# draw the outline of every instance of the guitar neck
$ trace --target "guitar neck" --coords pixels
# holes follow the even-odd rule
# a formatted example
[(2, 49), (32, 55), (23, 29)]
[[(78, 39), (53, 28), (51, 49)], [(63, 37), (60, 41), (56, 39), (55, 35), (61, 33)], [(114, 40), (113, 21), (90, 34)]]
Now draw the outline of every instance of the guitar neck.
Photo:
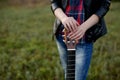
[(75, 80), (75, 50), (68, 50), (67, 59), (67, 67), (66, 80)]

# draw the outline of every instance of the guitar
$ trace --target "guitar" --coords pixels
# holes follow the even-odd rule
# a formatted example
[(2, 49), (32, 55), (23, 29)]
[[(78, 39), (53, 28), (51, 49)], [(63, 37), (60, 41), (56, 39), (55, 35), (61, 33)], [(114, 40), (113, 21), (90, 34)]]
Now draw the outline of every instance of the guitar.
[(75, 55), (75, 51), (76, 51), (75, 47), (77, 43), (77, 41), (73, 40), (71, 40), (67, 37), (68, 33), (65, 28), (64, 30), (63, 28), (63, 36), (64, 40), (63, 40), (65, 43), (67, 47), (67, 65), (66, 76), (66, 80), (75, 80), (75, 58), (76, 60)]

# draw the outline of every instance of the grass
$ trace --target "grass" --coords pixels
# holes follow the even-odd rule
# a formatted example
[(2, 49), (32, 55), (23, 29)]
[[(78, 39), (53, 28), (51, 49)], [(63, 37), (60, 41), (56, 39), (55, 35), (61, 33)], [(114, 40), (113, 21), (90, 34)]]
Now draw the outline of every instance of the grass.
[[(0, 66), (0, 80), (63, 80), (63, 72), (60, 64), (59, 57), (55, 42), (51, 40), (52, 28), (54, 20), (54, 17), (51, 11), (49, 6), (23, 7), (8, 7), (10, 6), (1, 8), (0, 13)], [(94, 45), (94, 50), (93, 57), (91, 63), (90, 69), (88, 75), (88, 80), (119, 80), (120, 78), (120, 50), (120, 39), (119, 32), (120, 28), (119, 25), (120, 17), (119, 15), (120, 11), (119, 9), (120, 3), (112, 3), (111, 8), (108, 14), (107, 14), (105, 18), (107, 23), (108, 29), (108, 34), (105, 36), (99, 39)]]

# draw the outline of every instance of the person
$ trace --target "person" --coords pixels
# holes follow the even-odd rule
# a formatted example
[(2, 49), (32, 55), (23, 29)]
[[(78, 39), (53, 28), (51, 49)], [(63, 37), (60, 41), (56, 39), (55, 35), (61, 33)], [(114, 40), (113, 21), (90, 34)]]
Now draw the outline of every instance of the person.
[(86, 80), (87, 75), (89, 68), (92, 54), (93, 50), (93, 46), (94, 42), (107, 33), (106, 25), (104, 19), (104, 17), (109, 10), (110, 5), (111, 1), (112, 0), (51, 0), (51, 8), (53, 13), (56, 17), (55, 24), (54, 22), (53, 34), (55, 35), (56, 39), (56, 41), (60, 57), (61, 63), (65, 73), (65, 78), (66, 76), (66, 71), (67, 61), (66, 63), (67, 57), (67, 48), (64, 42), (63, 43), (62, 31), (64, 28), (70, 33), (66, 36), (68, 37), (72, 40), (77, 40), (78, 42), (76, 46), (76, 56), (75, 73), (75, 80)]

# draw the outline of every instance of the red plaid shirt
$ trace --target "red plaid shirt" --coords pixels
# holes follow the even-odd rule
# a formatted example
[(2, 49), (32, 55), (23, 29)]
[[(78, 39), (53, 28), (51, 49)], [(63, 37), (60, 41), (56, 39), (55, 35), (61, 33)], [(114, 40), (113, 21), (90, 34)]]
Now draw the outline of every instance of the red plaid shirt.
[(70, 17), (74, 17), (74, 19), (78, 21), (79, 24), (82, 24), (84, 21), (84, 15), (85, 17), (84, 11), (83, 0), (68, 0), (68, 2), (65, 13), (66, 13), (66, 15)]

